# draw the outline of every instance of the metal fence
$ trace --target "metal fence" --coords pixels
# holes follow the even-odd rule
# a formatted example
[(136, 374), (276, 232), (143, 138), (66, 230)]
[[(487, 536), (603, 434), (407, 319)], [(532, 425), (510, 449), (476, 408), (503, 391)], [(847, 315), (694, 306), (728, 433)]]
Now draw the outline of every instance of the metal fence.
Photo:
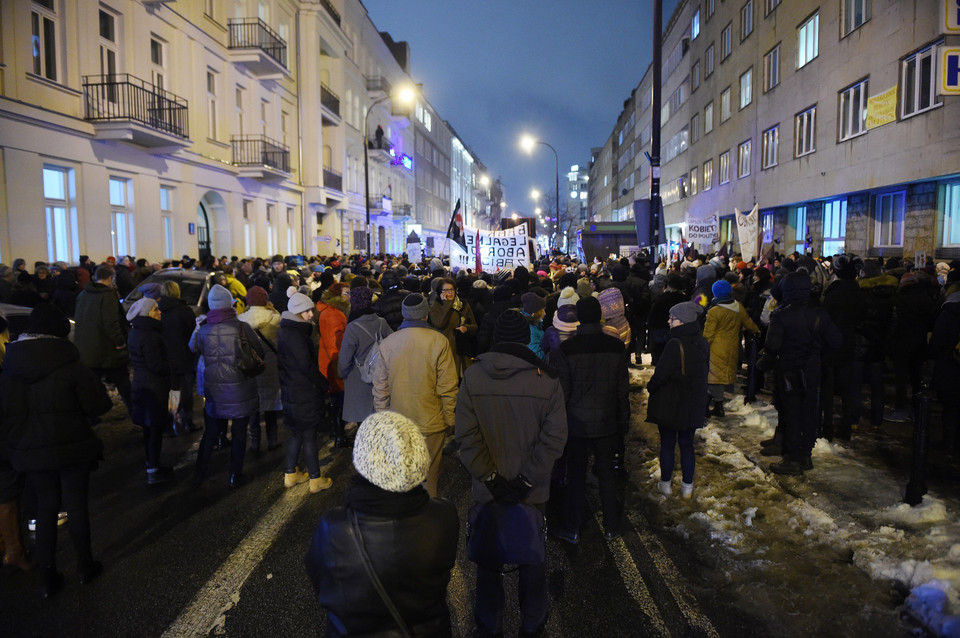
[(262, 135), (243, 135), (241, 136), (232, 136), (231, 141), (233, 163), (238, 166), (266, 166), (290, 173), (290, 155), (288, 147)]
[(286, 42), (264, 22), (258, 18), (244, 18), (228, 20), (229, 36), (229, 48), (258, 48), (262, 50), (273, 59), (286, 68), (287, 49)]
[(343, 182), (342, 174), (328, 167), (323, 167), (324, 186), (329, 189), (333, 189), (339, 192), (343, 192), (342, 182)]
[(133, 121), (181, 138), (188, 139), (188, 104), (186, 100), (129, 74), (113, 74), (115, 75), (84, 76), (82, 80), (85, 112), (85, 119), (91, 121)]
[(334, 113), (339, 117), (340, 115), (340, 97), (336, 94), (328, 87), (325, 84), (321, 83), (321, 101), (322, 105)]

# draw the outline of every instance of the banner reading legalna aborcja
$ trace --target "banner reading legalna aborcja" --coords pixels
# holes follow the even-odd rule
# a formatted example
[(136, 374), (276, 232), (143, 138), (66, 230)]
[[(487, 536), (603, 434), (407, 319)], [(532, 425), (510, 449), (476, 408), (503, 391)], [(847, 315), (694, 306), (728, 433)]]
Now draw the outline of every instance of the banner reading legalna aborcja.
[(477, 259), (477, 240), (479, 236), (479, 258), (484, 271), (491, 272), (504, 268), (514, 269), (519, 266), (529, 267), (530, 255), (526, 223), (502, 231), (493, 231), (465, 228), (466, 252), (457, 243), (450, 241), (450, 267), (475, 268)]

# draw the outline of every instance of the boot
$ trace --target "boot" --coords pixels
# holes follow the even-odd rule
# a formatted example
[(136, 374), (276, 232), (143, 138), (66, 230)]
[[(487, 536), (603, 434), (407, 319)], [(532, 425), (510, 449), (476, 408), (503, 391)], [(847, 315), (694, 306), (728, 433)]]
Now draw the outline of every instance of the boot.
[(20, 538), (20, 530), (18, 514), (18, 503), (14, 501), (8, 503), (0, 504), (0, 536), (3, 540), (5, 547), (3, 565), (10, 565), (24, 571), (34, 568), (34, 563), (27, 559)]
[(309, 476), (306, 472), (302, 472), (295, 468), (293, 473), (288, 472), (284, 474), (284, 488), (290, 488), (298, 484), (305, 482), (309, 480)]
[(716, 401), (715, 399), (712, 415), (718, 417), (725, 417), (723, 402), (722, 400)]
[(58, 572), (54, 566), (42, 566), (40, 569), (40, 594), (42, 598), (49, 599), (60, 591), (64, 585), (64, 578), (62, 574)]
[(309, 492), (312, 494), (316, 494), (332, 486), (332, 479), (328, 477), (309, 478)]
[(803, 469), (799, 461), (789, 459), (785, 456), (780, 463), (771, 464), (770, 469), (774, 474), (783, 475), (795, 476), (803, 474)]

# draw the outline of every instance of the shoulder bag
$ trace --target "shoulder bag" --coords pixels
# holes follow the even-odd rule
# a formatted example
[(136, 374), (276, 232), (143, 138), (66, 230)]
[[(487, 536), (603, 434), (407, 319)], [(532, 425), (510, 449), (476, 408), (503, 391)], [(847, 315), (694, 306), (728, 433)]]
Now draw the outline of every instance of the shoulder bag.
[(497, 571), (502, 571), (504, 565), (534, 565), (543, 563), (545, 556), (546, 521), (542, 512), (535, 507), (522, 503), (509, 504), (496, 501), (474, 505), (468, 513), (467, 538), (467, 552), (469, 560), (481, 566)]
[(256, 350), (253, 345), (249, 340), (244, 329), (244, 325), (241, 321), (238, 327), (238, 337), (235, 350), (235, 365), (245, 376), (254, 377), (260, 374), (264, 371), (266, 366), (263, 358)]

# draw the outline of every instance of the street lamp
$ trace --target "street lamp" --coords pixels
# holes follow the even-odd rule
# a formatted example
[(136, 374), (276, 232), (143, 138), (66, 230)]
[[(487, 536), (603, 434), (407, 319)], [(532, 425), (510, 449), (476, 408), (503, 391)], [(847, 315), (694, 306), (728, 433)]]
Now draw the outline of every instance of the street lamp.
[[(366, 217), (367, 257), (369, 259), (371, 255), (371, 218), (369, 190), (369, 149), (370, 141), (368, 137), (368, 116), (375, 106), (387, 100), (391, 99), (392, 95), (388, 94), (372, 102), (366, 109), (364, 116), (363, 134), (365, 191), (364, 192)], [(396, 99), (402, 104), (409, 104), (414, 100), (416, 93), (412, 87), (405, 86), (396, 93)]]
[[(529, 154), (531, 154), (535, 145), (540, 144), (546, 146), (552, 150), (555, 156), (556, 164), (556, 223), (559, 226), (559, 165), (559, 159), (556, 149), (548, 143), (528, 135), (523, 135), (520, 142), (522, 148)], [(556, 232), (555, 234), (555, 242), (556, 240)]]

